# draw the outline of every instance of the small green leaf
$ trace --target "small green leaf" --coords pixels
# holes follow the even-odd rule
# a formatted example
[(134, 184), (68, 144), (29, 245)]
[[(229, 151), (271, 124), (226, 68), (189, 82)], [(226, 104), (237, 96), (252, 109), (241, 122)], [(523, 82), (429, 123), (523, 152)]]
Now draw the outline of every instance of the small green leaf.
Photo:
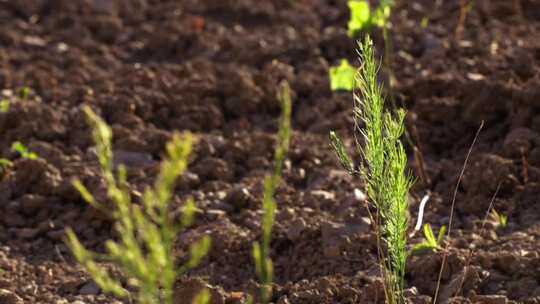
[(444, 224), (440, 229), (438, 233), (437, 242), (438, 245), (440, 246), (441, 243), (446, 231), (446, 227)]
[(13, 163), (9, 160), (4, 158), (0, 158), (0, 168), (10, 167), (12, 164)]
[(429, 17), (423, 17), (420, 23), (420, 27), (423, 29), (427, 28), (429, 24)]
[(352, 37), (356, 36), (358, 32), (362, 31), (370, 26), (370, 22), (371, 16), (369, 3), (367, 1), (363, 1), (351, 0), (348, 4), (350, 11), (350, 18), (348, 24), (348, 36)]
[(26, 87), (21, 87), (18, 92), (19, 93), (19, 97), (23, 100), (25, 100), (29, 97), (30, 93), (30, 88), (25, 86)]
[(22, 144), (22, 143), (18, 141), (14, 141), (11, 146), (11, 150), (17, 152), (22, 156), (20, 157), (27, 159), (34, 160), (38, 158), (38, 156), (36, 153), (32, 152), (29, 151), (27, 147)]
[(508, 222), (508, 218), (507, 216), (503, 214), (498, 212), (496, 209), (492, 209), (490, 213), (490, 218), (496, 222), (497, 222), (499, 226), (504, 228), (507, 224)]
[(193, 301), (192, 304), (206, 304), (210, 303), (210, 294), (208, 290), (206, 288), (199, 292)]
[(430, 225), (428, 224), (424, 224), (423, 229), (424, 236), (428, 244), (429, 244), (433, 247), (436, 247), (437, 243)]
[(390, 15), (391, 10), (389, 5), (384, 5), (383, 7), (382, 3), (375, 11), (373, 14), (371, 21), (372, 24), (378, 27), (383, 27), (385, 26)]
[(6, 113), (8, 112), (10, 107), (10, 103), (9, 100), (5, 99), (1, 99), (3, 100), (0, 100), (0, 113)]
[(342, 59), (338, 66), (331, 67), (329, 71), (330, 85), (332, 91), (336, 91), (340, 90), (351, 91), (355, 88), (355, 76), (357, 71), (356, 68), (349, 64), (349, 63), (346, 59)]
[(210, 249), (211, 241), (210, 237), (206, 234), (205, 236), (191, 245), (189, 249), (190, 253), (190, 257), (189, 261), (180, 268), (179, 272), (180, 274), (184, 273), (188, 270), (193, 268), (199, 265), (202, 260), (206, 255)]

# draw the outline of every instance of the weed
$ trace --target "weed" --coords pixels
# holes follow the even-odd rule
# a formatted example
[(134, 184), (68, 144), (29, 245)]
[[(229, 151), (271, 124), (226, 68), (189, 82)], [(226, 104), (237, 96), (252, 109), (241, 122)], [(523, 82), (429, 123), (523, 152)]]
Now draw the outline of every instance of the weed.
[(428, 250), (436, 251), (441, 249), (440, 245), (446, 231), (446, 226), (443, 225), (439, 230), (437, 238), (435, 238), (434, 234), (429, 224), (424, 224), (423, 227), (424, 240), (420, 243), (413, 245), (412, 252), (417, 252), (421, 251)]
[(291, 125), (291, 106), (292, 108), (289, 85), (285, 82), (281, 82), (278, 98), (281, 104), (281, 116), (279, 122), (278, 140), (274, 155), (274, 165), (272, 174), (266, 176), (264, 182), (263, 203), (262, 232), (261, 241), (253, 243), (253, 249), (252, 253), (255, 265), (256, 273), (261, 285), (260, 292), (260, 303), (269, 303), (272, 292), (271, 285), (273, 278), (273, 268), (272, 261), (270, 257), (270, 247), (271, 235), (276, 209), (276, 203), (274, 199), (274, 195), (281, 178), (281, 170), (289, 145)]
[(331, 90), (336, 91), (340, 90), (351, 91), (354, 89), (355, 84), (355, 80), (356, 68), (349, 64), (349, 62), (345, 59), (341, 59), (340, 65), (329, 68), (329, 75)]
[(10, 107), (10, 103), (8, 99), (4, 99), (0, 100), (0, 113), (6, 113), (8, 112)]
[(508, 218), (507, 216), (503, 214), (498, 212), (496, 209), (492, 209), (489, 214), (489, 217), (498, 224), (499, 227), (503, 228), (507, 226), (508, 222)]
[[(412, 178), (406, 172), (407, 157), (400, 138), (404, 130), (405, 110), (397, 110), (394, 114), (384, 110), (384, 99), (381, 86), (377, 82), (378, 64), (374, 57), (374, 52), (371, 39), (367, 36), (363, 43), (359, 43), (359, 52), (362, 65), (359, 70), (356, 79), (360, 92), (354, 96), (354, 113), (355, 129), (364, 139), (364, 147), (359, 147), (362, 152), (363, 160), (359, 173), (367, 183), (367, 194), (377, 212), (375, 221), (379, 243), (380, 259), (384, 274), (387, 303), (403, 303), (404, 276), (407, 253), (406, 249), (408, 218), (408, 205), (407, 196), (412, 183)], [(341, 143), (335, 134), (331, 134), (331, 138), (341, 162), (349, 171), (353, 166), (350, 161), (350, 157), (343, 157), (344, 151)], [(386, 253), (382, 253), (382, 241), (386, 246)]]
[(34, 160), (38, 158), (39, 157), (36, 153), (29, 151), (29, 149), (19, 141), (14, 141), (11, 146), (11, 150), (15, 152), (18, 152), (22, 158), (27, 159)]
[[(153, 186), (145, 189), (142, 206), (132, 204), (126, 179), (126, 168), (119, 167), (116, 174), (113, 170), (113, 158), (111, 144), (112, 132), (109, 126), (88, 107), (84, 107), (89, 125), (91, 126), (103, 177), (107, 186), (107, 193), (112, 204), (112, 208), (96, 201), (79, 179), (74, 181), (74, 186), (89, 204), (111, 215), (118, 235), (119, 241), (108, 240), (105, 244), (106, 254), (101, 254), (89, 251), (82, 245), (73, 231), (68, 228), (66, 242), (78, 262), (82, 264), (102, 290), (118, 297), (134, 299), (137, 303), (148, 304), (160, 303), (171, 304), (173, 285), (177, 276), (196, 266), (205, 255), (210, 245), (210, 239), (207, 235), (190, 246), (190, 260), (177, 270), (172, 250), (176, 235), (192, 223), (195, 206), (192, 200), (188, 200), (183, 208), (181, 221), (177, 222), (169, 215), (169, 203), (172, 197), (176, 179), (183, 173), (186, 168), (192, 145), (192, 136), (186, 133), (182, 136), (176, 133), (166, 147), (166, 156), (161, 165), (161, 169)], [(123, 288), (120, 281), (112, 276), (108, 271), (98, 265), (98, 261), (108, 261), (118, 266), (122, 273), (135, 283), (138, 292), (133, 296)], [(202, 295), (200, 301), (208, 298)]]

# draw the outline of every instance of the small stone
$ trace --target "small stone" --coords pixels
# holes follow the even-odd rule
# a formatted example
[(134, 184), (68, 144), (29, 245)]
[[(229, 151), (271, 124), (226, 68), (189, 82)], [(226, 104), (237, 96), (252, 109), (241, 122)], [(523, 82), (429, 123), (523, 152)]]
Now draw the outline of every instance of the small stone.
[(26, 194), (22, 196), (20, 200), (22, 212), (27, 215), (32, 215), (36, 213), (45, 202), (45, 198), (43, 196), (31, 194)]
[(60, 286), (59, 291), (63, 293), (70, 294), (75, 294), (80, 283), (78, 280), (68, 280), (70, 281), (63, 282)]
[(418, 291), (416, 287), (413, 287), (403, 290), (403, 296), (408, 298), (409, 297), (417, 296), (418, 295)]
[(290, 301), (289, 301), (287, 296), (284, 296), (280, 297), (277, 303), (278, 304), (290, 304)]
[(225, 202), (226, 202), (232, 206), (237, 210), (240, 210), (249, 206), (250, 202), (252, 202), (252, 198), (250, 193), (248, 189), (242, 186), (238, 185), (235, 185), (227, 194), (225, 198)]
[(297, 218), (290, 224), (287, 230), (287, 236), (289, 240), (294, 241), (299, 239), (307, 227), (305, 220), (301, 218)]
[(60, 229), (56, 230), (52, 230), (47, 232), (46, 234), (49, 239), (56, 241), (62, 241), (65, 235), (65, 231), (63, 229)]
[(23, 299), (16, 294), (12, 292), (5, 289), (0, 289), (0, 303), (5, 304), (24, 304), (24, 303)]
[(39, 232), (39, 230), (35, 228), (23, 228), (19, 229), (15, 229), (15, 234), (18, 238), (27, 239), (31, 239), (37, 236)]
[(210, 209), (206, 211), (206, 215), (211, 219), (217, 219), (225, 216), (226, 214), (226, 212), (222, 210), (214, 209)]
[(341, 251), (339, 247), (340, 246), (333, 245), (329, 245), (331, 246), (325, 246), (323, 249), (323, 253), (326, 258), (333, 259), (339, 258), (341, 255)]
[(206, 284), (205, 282), (199, 279), (190, 279), (184, 281), (177, 284), (173, 292), (173, 303), (178, 304), (191, 303), (195, 297), (202, 289), (206, 288), (210, 291), (211, 299), (210, 304), (225, 304), (225, 293), (223, 289)]
[(82, 286), (79, 290), (79, 294), (84, 295), (95, 295), (99, 294), (100, 290), (100, 289), (96, 284), (95, 282), (91, 281)]
[(500, 295), (477, 295), (472, 299), (474, 303), (483, 304), (506, 304), (508, 300), (506, 296)]
[(328, 201), (332, 201), (336, 199), (335, 193), (327, 191), (321, 190), (313, 190), (312, 192), (311, 190), (311, 195), (315, 196), (314, 197)]
[(145, 153), (129, 151), (120, 150), (116, 150), (113, 154), (114, 155), (113, 162), (115, 167), (122, 165), (128, 167), (141, 167), (152, 166), (158, 163), (152, 159), (152, 155)]

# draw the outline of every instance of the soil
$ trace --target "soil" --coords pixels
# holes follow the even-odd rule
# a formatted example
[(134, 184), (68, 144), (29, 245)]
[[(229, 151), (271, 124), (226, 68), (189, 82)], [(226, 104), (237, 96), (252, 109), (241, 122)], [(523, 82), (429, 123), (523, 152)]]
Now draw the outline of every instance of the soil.
[[(1, 172), (0, 187), (0, 303), (120, 303), (102, 292), (74, 261), (63, 242), (63, 229), (72, 227), (88, 247), (100, 250), (104, 240), (114, 236), (109, 218), (86, 205), (71, 185), (72, 178), (80, 178), (99, 199), (106, 197), (89, 132), (81, 110), (83, 103), (91, 106), (113, 127), (115, 161), (126, 165), (134, 196), (154, 179), (164, 145), (176, 130), (190, 130), (198, 138), (189, 168), (179, 184), (173, 205), (178, 207), (185, 198), (192, 195), (201, 211), (194, 226), (178, 237), (177, 256), (185, 257), (187, 243), (206, 233), (213, 239), (213, 247), (202, 265), (178, 281), (175, 300), (179, 304), (190, 303), (190, 297), (203, 286), (211, 287), (214, 303), (242, 303), (257, 286), (251, 256), (251, 243), (260, 236), (261, 182), (270, 169), (279, 105), (275, 98), (278, 82), (288, 79), (293, 91), (293, 134), (282, 183), (276, 197), (278, 206), (271, 250), (275, 266), (274, 303), (384, 303), (375, 240), (363, 197), (355, 196), (354, 189), (363, 190), (363, 182), (346, 174), (339, 166), (328, 142), (328, 131), (335, 130), (352, 145), (352, 94), (329, 91), (328, 68), (346, 57), (356, 65), (355, 42), (346, 35), (348, 12), (346, 0), (160, 0), (21, 0), (0, 2), (0, 88), (11, 104), (8, 113), (0, 113), (0, 154), (14, 162), (12, 167)], [(409, 145), (411, 168), (419, 178), (411, 194), (411, 222), (415, 222), (420, 198), (430, 192), (424, 220), (436, 229), (449, 223), (454, 189), (478, 126), (484, 123), (458, 189), (448, 251), (426, 252), (409, 256), (406, 280), (407, 296), (410, 303), (430, 303), (435, 293), (440, 266), (445, 255), (448, 264), (442, 275), (439, 303), (540, 303), (540, 14), (540, 0), (477, 0), (459, 30), (460, 1), (400, 0), (392, 13), (393, 70), (395, 102), (408, 108), (407, 127), (423, 161), (421, 166)], [(483, 219), (493, 197), (496, 210), (509, 216), (506, 228)], [(10, 151), (11, 142), (20, 141), (41, 157), (37, 160), (27, 160)], [(31, 89), (29, 96), (21, 96), (18, 91), (23, 85)], [(377, 48), (382, 51), (381, 35), (374, 32)], [(410, 243), (422, 241), (419, 232)]]

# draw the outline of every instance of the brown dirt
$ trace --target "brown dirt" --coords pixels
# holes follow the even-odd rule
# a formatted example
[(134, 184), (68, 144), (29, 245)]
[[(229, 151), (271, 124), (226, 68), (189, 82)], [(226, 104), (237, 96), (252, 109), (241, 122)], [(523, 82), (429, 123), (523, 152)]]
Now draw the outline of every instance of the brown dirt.
[[(351, 94), (329, 91), (327, 69), (344, 57), (355, 62), (354, 42), (346, 36), (347, 9), (345, 0), (194, 0), (172, 1), (140, 0), (20, 0), (0, 2), (0, 87), (13, 92), (25, 85), (33, 90), (26, 100), (12, 95), (9, 113), (0, 113), (0, 154), (14, 161), (14, 167), (1, 175), (0, 187), (0, 303), (114, 303), (114, 299), (102, 293), (73, 261), (62, 241), (64, 227), (72, 226), (88, 246), (99, 249), (103, 241), (112, 235), (108, 219), (86, 205), (69, 184), (73, 176), (81, 179), (98, 197), (105, 198), (104, 188), (80, 105), (90, 104), (114, 127), (116, 161), (127, 165), (134, 194), (152, 181), (164, 144), (175, 130), (195, 131), (198, 141), (189, 169), (178, 187), (175, 205), (192, 195), (202, 211), (194, 228), (179, 236), (178, 255), (185, 255), (184, 243), (206, 232), (213, 237), (213, 247), (205, 263), (178, 282), (176, 300), (185, 304), (196, 289), (210, 283), (215, 303), (242, 303), (243, 295), (256, 287), (250, 255), (251, 244), (259, 235), (261, 180), (270, 167), (278, 107), (275, 97), (277, 83), (286, 78), (294, 89), (294, 133), (282, 184), (276, 197), (279, 207), (271, 251), (275, 266), (275, 303), (383, 303), (383, 297), (376, 262), (376, 246), (363, 203), (355, 199), (353, 189), (363, 185), (340, 169), (327, 140), (328, 130), (336, 130), (345, 137), (351, 138)], [(413, 220), (420, 197), (430, 190), (432, 197), (426, 208), (425, 220), (437, 228), (448, 223), (453, 190), (468, 149), (481, 120), (485, 123), (458, 192), (447, 267), (443, 275), (440, 300), (458, 303), (540, 303), (540, 2), (536, 0), (478, 0), (467, 18), (461, 40), (453, 39), (459, 13), (459, 1), (399, 1), (393, 15), (395, 97), (409, 110), (407, 126), (420, 146), (430, 183), (417, 182), (412, 197)], [(430, 303), (443, 254), (431, 252), (409, 257), (407, 280), (408, 296), (413, 303)], [(510, 218), (507, 228), (498, 228), (491, 222), (480, 230), (486, 209), (499, 183), (500, 189), (493, 206)], [(19, 159), (8, 148), (17, 139), (42, 156), (38, 161)], [(429, 17), (429, 26), (423, 30), (419, 25), (423, 17)]]

